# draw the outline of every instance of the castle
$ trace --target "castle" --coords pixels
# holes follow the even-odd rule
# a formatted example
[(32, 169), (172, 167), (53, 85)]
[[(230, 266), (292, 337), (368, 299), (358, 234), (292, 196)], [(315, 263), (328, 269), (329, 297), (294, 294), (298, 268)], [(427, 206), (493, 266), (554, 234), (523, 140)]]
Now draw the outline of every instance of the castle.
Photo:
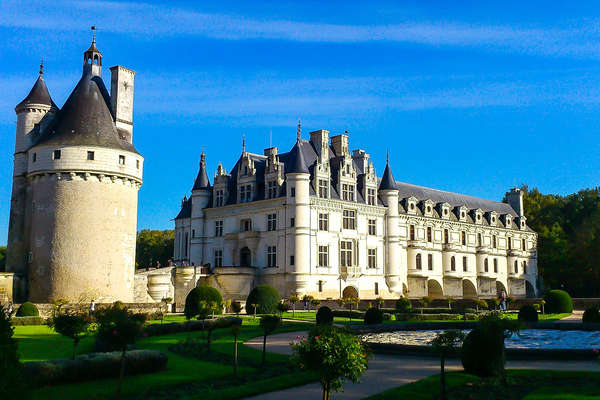
[(52, 100), (45, 82), (42, 64), (37, 80), (27, 97), (16, 106), (17, 121), (7, 253), (6, 271), (0, 274), (0, 286), (8, 297), (18, 302), (28, 300), (39, 303), (47, 303), (59, 299), (77, 301), (94, 299), (100, 302), (119, 300), (131, 303), (134, 299), (135, 253), (138, 191), (142, 183), (144, 159), (133, 146), (133, 109), (134, 71), (120, 66), (111, 67), (111, 86), (109, 94), (102, 79), (102, 57), (94, 38), (91, 45), (83, 54), (83, 74), (61, 109)]
[[(349, 151), (349, 137), (346, 133), (330, 137), (328, 130), (310, 132), (310, 140), (303, 140), (299, 123), (296, 143), (289, 152), (279, 153), (277, 147), (266, 148), (262, 154), (247, 152), (244, 145), (238, 161), (229, 173), (219, 163), (212, 186), (207, 177), (205, 154), (201, 155), (200, 168), (189, 198), (185, 197), (175, 221), (175, 242), (174, 259), (180, 281), (188, 280), (188, 290), (198, 282), (216, 286), (226, 298), (244, 300), (254, 286), (264, 283), (274, 286), (284, 296), (309, 294), (319, 299), (334, 299), (358, 296), (363, 299), (431, 296), (465, 298), (498, 296), (503, 291), (515, 297), (535, 296), (537, 275), (536, 234), (527, 226), (522, 194), (519, 189), (509, 190), (504, 203), (407, 184), (395, 180), (388, 159), (381, 179), (377, 176), (373, 162), (364, 150)], [(176, 294), (177, 301), (184, 301), (184, 291)]]

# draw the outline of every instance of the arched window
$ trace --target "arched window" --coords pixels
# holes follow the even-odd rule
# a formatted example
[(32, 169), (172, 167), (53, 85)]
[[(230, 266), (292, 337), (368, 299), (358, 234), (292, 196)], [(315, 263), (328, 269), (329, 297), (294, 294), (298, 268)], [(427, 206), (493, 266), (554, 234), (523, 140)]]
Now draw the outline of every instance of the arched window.
[(421, 270), (422, 268), (421, 258), (421, 254), (417, 254), (416, 257), (416, 268), (417, 270)]
[(428, 270), (433, 270), (433, 258), (432, 254), (428, 254)]
[(488, 258), (487, 260), (487, 257), (484, 261), (484, 270), (485, 272), (489, 272)]
[(456, 263), (455, 258), (453, 255), (451, 258), (451, 271), (456, 271)]
[(466, 234), (463, 230), (463, 232), (461, 232), (461, 243), (462, 245), (466, 245)]
[(467, 257), (465, 256), (463, 256), (463, 271), (466, 272), (468, 271)]
[(494, 273), (497, 273), (498, 271), (498, 261), (495, 257), (493, 260), (494, 269)]

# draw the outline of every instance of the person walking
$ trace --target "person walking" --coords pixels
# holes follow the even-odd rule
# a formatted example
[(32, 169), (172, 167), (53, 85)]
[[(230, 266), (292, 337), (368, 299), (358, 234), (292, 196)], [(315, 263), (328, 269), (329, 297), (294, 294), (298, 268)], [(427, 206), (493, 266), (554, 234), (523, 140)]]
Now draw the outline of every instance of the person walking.
[(94, 299), (92, 299), (88, 308), (89, 317), (94, 316), (95, 310), (95, 303)]
[(500, 300), (500, 307), (501, 311), (507, 311), (507, 307), (506, 302), (507, 296), (505, 291), (503, 290), (501, 291)]
[(7, 312), (9, 317), (12, 317), (12, 315), (14, 311), (14, 307), (12, 301), (9, 301), (7, 308)]

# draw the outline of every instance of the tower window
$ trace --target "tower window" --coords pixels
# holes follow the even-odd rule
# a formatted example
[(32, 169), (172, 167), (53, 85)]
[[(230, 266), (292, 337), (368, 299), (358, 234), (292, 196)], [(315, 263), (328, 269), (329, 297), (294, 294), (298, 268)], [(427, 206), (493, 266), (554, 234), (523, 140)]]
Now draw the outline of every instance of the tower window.
[(484, 272), (489, 272), (489, 265), (487, 257), (484, 261)]
[(525, 261), (523, 261), (523, 274), (527, 274), (527, 262)]
[(494, 273), (497, 273), (498, 271), (498, 260), (495, 258), (494, 257), (493, 263), (494, 269)]
[(432, 254), (428, 254), (428, 270), (433, 270), (433, 258)]
[(119, 155), (119, 164), (121, 165), (125, 165), (125, 156), (123, 155)]
[(466, 234), (463, 230), (463, 232), (461, 232), (461, 243), (462, 245), (466, 245)]
[(140, 165), (140, 161), (138, 160), (136, 160), (136, 169), (139, 169)]
[(477, 236), (477, 240), (478, 246), (480, 246), (481, 248), (482, 244), (482, 237), (481, 233), (478, 233)]
[(432, 242), (432, 231), (431, 227), (427, 227), (427, 242)]
[(37, 153), (33, 153), (33, 154), (32, 158), (33, 157), (32, 161), (35, 163), (37, 160)]
[(377, 250), (375, 249), (368, 249), (368, 268), (377, 268)]
[(512, 238), (509, 237), (507, 240), (508, 248), (510, 251), (512, 248)]
[(295, 218), (293, 217), (291, 218), (290, 219), (290, 227), (295, 227)]
[(515, 274), (518, 273), (518, 262), (516, 259), (514, 262), (514, 272)]
[(491, 238), (493, 239), (492, 244), (493, 242), (493, 248), (497, 248), (497, 237), (495, 235)]
[(453, 255), (451, 258), (451, 271), (456, 271), (456, 263), (455, 258)]
[(466, 272), (468, 271), (467, 257), (465, 256), (463, 256), (463, 271)]
[(215, 202), (217, 207), (219, 207), (223, 206), (224, 195), (224, 191), (222, 190), (216, 190)]
[(94, 160), (95, 155), (94, 151), (88, 151), (87, 154), (87, 160)]
[(56, 160), (61, 159), (61, 150), (54, 150), (53, 153), (53, 159)]
[(444, 229), (444, 243), (446, 243), (446, 245), (449, 241), (449, 233), (448, 229)]
[(323, 290), (323, 282), (324, 281), (320, 280), (318, 282), (318, 290), (320, 294)]
[(422, 263), (421, 254), (417, 254), (416, 257), (416, 268), (417, 270), (421, 270), (422, 268)]
[(290, 265), (293, 265), (291, 266), (295, 265), (295, 260), (294, 255), (291, 255), (290, 258)]
[(290, 197), (295, 197), (296, 193), (295, 191), (295, 187), (291, 187), (290, 190)]
[(410, 240), (415, 240), (415, 227), (414, 225), (410, 225)]
[(527, 250), (527, 248), (526, 239), (522, 239), (522, 250)]
[(375, 282), (374, 287), (374, 291), (375, 293), (373, 294), (378, 295), (379, 295), (379, 289), (378, 282)]

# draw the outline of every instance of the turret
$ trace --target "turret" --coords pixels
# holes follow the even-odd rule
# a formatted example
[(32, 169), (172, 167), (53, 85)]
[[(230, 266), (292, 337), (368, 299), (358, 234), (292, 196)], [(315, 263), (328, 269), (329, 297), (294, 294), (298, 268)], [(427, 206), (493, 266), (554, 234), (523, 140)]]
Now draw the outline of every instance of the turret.
[(101, 77), (102, 73), (102, 55), (96, 46), (95, 28), (93, 25), (92, 29), (93, 33), (93, 37), (92, 42), (89, 48), (84, 52), (83, 63), (83, 75), (90, 74)]
[(191, 202), (191, 227), (192, 231), (191, 242), (200, 242), (201, 246), (194, 247), (199, 250), (201, 254), (190, 254), (190, 259), (200, 260), (201, 265), (206, 263), (208, 255), (205, 249), (206, 225), (204, 209), (210, 206), (211, 188), (206, 169), (205, 155), (203, 150), (201, 156), (199, 170), (192, 189)]
[(396, 186), (390, 166), (388, 157), (382, 179), (381, 179), (378, 191), (383, 202), (387, 209), (386, 221), (387, 243), (386, 265), (385, 274), (386, 283), (390, 291), (398, 294), (402, 294), (402, 287), (400, 265), (400, 250), (398, 216), (398, 210), (399, 192)]

